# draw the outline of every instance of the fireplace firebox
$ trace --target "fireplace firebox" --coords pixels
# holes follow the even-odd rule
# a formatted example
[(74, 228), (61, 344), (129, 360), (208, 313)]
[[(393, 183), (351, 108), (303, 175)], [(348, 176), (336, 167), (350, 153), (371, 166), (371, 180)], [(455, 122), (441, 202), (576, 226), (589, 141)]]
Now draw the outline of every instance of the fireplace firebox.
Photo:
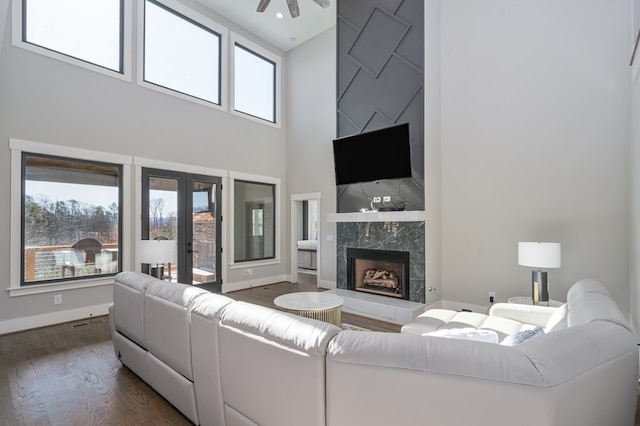
[(356, 248), (347, 248), (347, 289), (402, 299), (409, 300), (409, 252), (384, 250), (376, 250)]

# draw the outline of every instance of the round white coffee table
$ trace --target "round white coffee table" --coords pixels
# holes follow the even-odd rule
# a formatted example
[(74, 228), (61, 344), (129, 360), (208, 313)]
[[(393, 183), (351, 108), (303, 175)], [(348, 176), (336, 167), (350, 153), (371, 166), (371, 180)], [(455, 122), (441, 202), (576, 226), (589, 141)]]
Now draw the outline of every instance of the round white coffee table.
[(281, 310), (290, 313), (327, 322), (341, 327), (341, 307), (344, 301), (341, 297), (335, 295), (322, 292), (300, 292), (296, 293), (291, 293), (279, 296), (274, 299), (274, 304)]

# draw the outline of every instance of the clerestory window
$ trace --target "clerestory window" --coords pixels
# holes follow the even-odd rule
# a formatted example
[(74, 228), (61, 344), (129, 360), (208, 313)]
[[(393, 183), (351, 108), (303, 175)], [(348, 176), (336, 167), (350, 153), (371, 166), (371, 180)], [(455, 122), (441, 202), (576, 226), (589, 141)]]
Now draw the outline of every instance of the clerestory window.
[(14, 0), (14, 7), (18, 6), (22, 20), (14, 23), (19, 36), (14, 36), (14, 43), (32, 50), (38, 51), (68, 62), (79, 61), (86, 64), (121, 74), (125, 73), (124, 69), (125, 19), (124, 0)]
[(277, 62), (236, 41), (234, 45), (234, 110), (272, 123), (276, 123), (277, 101)]
[(144, 34), (143, 81), (161, 88), (217, 105), (221, 105), (221, 62), (222, 40), (221, 33), (216, 31), (212, 22), (185, 9), (182, 14), (176, 8), (183, 9), (180, 5), (167, 1), (144, 0)]

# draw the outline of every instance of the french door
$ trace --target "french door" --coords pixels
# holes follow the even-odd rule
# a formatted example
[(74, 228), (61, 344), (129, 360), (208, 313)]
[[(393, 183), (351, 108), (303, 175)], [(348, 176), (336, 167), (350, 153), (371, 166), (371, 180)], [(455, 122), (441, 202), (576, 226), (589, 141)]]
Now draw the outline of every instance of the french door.
[(142, 173), (142, 239), (176, 240), (178, 244), (177, 265), (166, 265), (164, 272), (166, 278), (177, 282), (201, 285), (212, 291), (221, 286), (221, 179), (217, 177), (198, 175), (180, 172), (143, 168)]

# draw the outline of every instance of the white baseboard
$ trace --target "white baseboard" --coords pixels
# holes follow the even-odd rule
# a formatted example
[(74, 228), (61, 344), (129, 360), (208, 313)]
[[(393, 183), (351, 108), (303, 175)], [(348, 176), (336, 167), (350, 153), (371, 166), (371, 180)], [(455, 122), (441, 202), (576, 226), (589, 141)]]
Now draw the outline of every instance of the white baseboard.
[(260, 286), (274, 284), (285, 281), (289, 281), (291, 278), (291, 276), (286, 274), (284, 275), (261, 278), (250, 280), (233, 283), (224, 283), (222, 286), (222, 294), (234, 291), (242, 290)]
[(108, 314), (108, 309), (111, 303), (97, 305), (62, 311), (53, 312), (49, 313), (25, 317), (2, 321), (0, 321), (0, 335), (15, 332), (72, 321)]
[(319, 277), (317, 280), (317, 284), (319, 288), (328, 289), (335, 289), (336, 287), (336, 282), (334, 281), (321, 280)]

